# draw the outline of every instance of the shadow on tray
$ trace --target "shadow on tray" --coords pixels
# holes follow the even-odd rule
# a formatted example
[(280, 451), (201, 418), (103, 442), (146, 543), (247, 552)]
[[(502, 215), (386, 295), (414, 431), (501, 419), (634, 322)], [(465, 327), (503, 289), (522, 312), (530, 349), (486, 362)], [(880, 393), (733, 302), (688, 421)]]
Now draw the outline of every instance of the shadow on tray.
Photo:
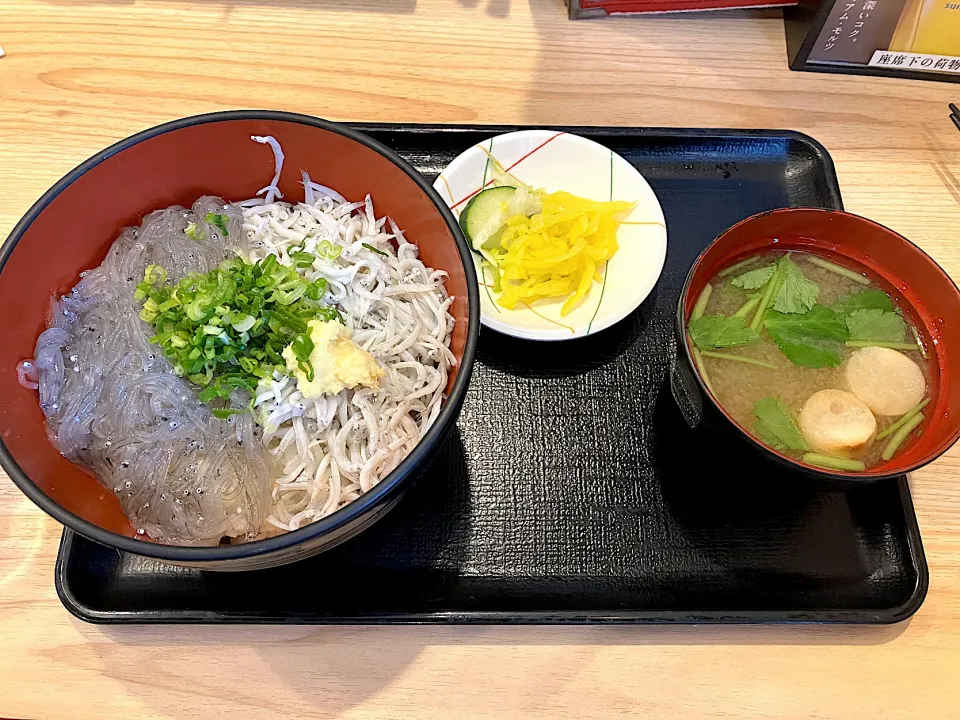
[[(143, 609), (172, 605), (215, 613), (210, 622), (227, 621), (252, 603), (261, 607), (277, 607), (277, 616), (295, 624), (295, 613), (314, 614), (328, 610), (334, 615), (369, 614), (384, 606), (401, 611), (424, 605), (424, 589), (441, 593), (445, 574), (460, 566), (468, 535), (469, 474), (460, 433), (455, 429), (431, 466), (393, 510), (363, 534), (319, 556), (280, 568), (236, 573), (214, 573), (163, 565), (148, 559), (125, 554), (110, 555), (110, 566), (101, 569), (112, 581), (101, 583), (128, 597), (110, 597), (108, 605)], [(283, 696), (306, 717), (321, 709), (325, 717), (335, 717), (376, 695), (405, 672), (427, 643), (418, 630), (391, 628), (308, 627), (202, 626), (85, 626), (77, 621), (86, 634), (101, 633), (115, 642), (138, 647), (142, 652), (133, 685), (140, 685), (140, 677), (177, 671), (160, 667), (165, 649), (174, 648), (187, 667), (208, 662), (212, 651), (219, 658), (232, 650), (266, 672), (247, 677), (231, 691), (234, 698), (258, 705), (265, 698)], [(315, 694), (316, 678), (348, 679), (349, 692), (336, 690)], [(105, 653), (100, 660), (107, 673), (123, 682), (130, 668), (110, 665), (123, 654)], [(171, 702), (165, 711), (178, 714), (176, 693), (151, 695), (150, 702)], [(395, 640), (385, 647), (383, 631), (395, 634)], [(95, 605), (104, 601), (91, 596), (81, 601)], [(264, 613), (259, 620), (270, 623), (270, 613)]]
[[(889, 567), (889, 559), (898, 550), (889, 548), (889, 529), (872, 521), (862, 510), (897, 490), (895, 480), (843, 491), (827, 488), (816, 478), (781, 467), (765, 458), (727, 424), (701, 426), (697, 431), (688, 429), (667, 391), (659, 404), (657, 426), (663, 437), (654, 446), (663, 450), (657, 460), (663, 500), (679, 542), (698, 548), (716, 586), (713, 596), (718, 604), (750, 605), (749, 599), (732, 597), (750, 587), (765, 588), (764, 605), (789, 609), (800, 601), (796, 592), (803, 588), (803, 603), (839, 609), (864, 607), (863, 586), (867, 581), (877, 608), (891, 608), (911, 601), (917, 581)], [(686, 447), (689, 452), (677, 453), (677, 447)]]
[[(524, 626), (498, 627), (471, 625), (417, 627), (384, 625), (360, 627), (328, 626), (278, 628), (194, 626), (157, 628), (102, 626), (84, 631), (104, 634), (113, 641), (140, 647), (148, 660), (153, 650), (176, 647), (189, 654), (210, 646), (236, 649), (239, 655), (253, 649), (271, 670), (271, 677), (280, 678), (306, 705), (321, 701), (298, 691), (309, 686), (312, 678), (337, 675), (346, 667), (354, 668), (351, 693), (325, 694), (324, 710), (346, 710), (390, 685), (426, 647), (441, 645), (767, 645), (839, 645), (882, 644), (896, 639), (910, 622), (893, 625), (849, 627), (759, 626)], [(471, 480), (461, 436), (455, 430), (437, 460), (395, 509), (364, 534), (318, 557), (286, 568), (245, 573), (207, 573), (170, 567), (170, 571), (182, 576), (175, 585), (190, 599), (211, 598), (211, 605), (229, 619), (231, 600), (252, 593), (275, 597), (285, 619), (292, 605), (314, 612), (319, 604), (341, 614), (351, 608), (359, 613), (385, 604), (401, 611), (408, 602), (413, 609), (423, 602), (422, 590), (444, 594), (436, 576), (449, 572), (448, 582), (454, 582), (472, 529), (465, 522)], [(746, 573), (743, 561), (733, 561), (734, 556), (754, 555), (764, 545), (758, 535), (755, 546), (737, 540), (735, 530), (762, 515), (793, 524), (812, 513), (803, 506), (803, 492), (758, 493), (759, 479), (724, 492), (722, 479), (707, 472), (698, 478), (665, 475), (664, 495), (685, 535), (708, 551), (726, 553), (731, 560), (727, 570)], [(150, 587), (137, 585), (135, 563), (149, 561), (124, 555), (115, 571), (132, 575), (128, 589), (142, 605)], [(413, 548), (404, 538), (416, 526), (421, 541)], [(423, 575), (407, 570), (392, 576), (391, 567), (421, 566)], [(145, 580), (158, 570), (151, 567), (142, 569)], [(396, 552), (405, 553), (402, 564)]]
[[(293, 565), (247, 572), (212, 572), (166, 565), (148, 558), (122, 553), (109, 555), (109, 564), (98, 570), (83, 569), (86, 579), (82, 587), (70, 587), (83, 607), (130, 608), (144, 614), (177, 606), (211, 614), (210, 621), (221, 621), (252, 606), (268, 610), (272, 607), (294, 620), (299, 612), (312, 616), (329, 614), (333, 617), (375, 615), (384, 605), (401, 612), (423, 606), (425, 589), (439, 593), (460, 567), (469, 538), (470, 476), (459, 431), (455, 428), (439, 454), (393, 510), (358, 536), (326, 552)], [(90, 542), (77, 538), (79, 544)], [(336, 587), (329, 585), (335, 577)]]
[(590, 336), (555, 342), (536, 341), (513, 337), (487, 328), (482, 328), (477, 361), (512, 375), (531, 378), (556, 378), (582, 375), (613, 362), (642, 336), (654, 312), (657, 292), (656, 288), (639, 308), (622, 320), (611, 327)]

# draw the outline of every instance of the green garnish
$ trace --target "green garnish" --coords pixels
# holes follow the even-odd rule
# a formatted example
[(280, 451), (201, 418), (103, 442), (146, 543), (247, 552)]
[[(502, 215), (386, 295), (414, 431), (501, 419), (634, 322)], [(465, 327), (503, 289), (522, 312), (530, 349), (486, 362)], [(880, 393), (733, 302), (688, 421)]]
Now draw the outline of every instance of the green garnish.
[(692, 347), (692, 355), (697, 369), (706, 387), (711, 393), (715, 394), (712, 383), (703, 360), (702, 353), (697, 347)]
[(870, 285), (870, 280), (864, 276), (854, 271), (816, 256), (811, 255), (806, 258), (810, 263), (841, 276), (847, 278), (864, 285)]
[(186, 236), (192, 240), (197, 241), (201, 239), (200, 235), (198, 233), (198, 228), (195, 222), (189, 222), (186, 227), (184, 232)]
[(756, 290), (762, 288), (771, 278), (776, 268), (775, 264), (769, 266), (749, 271), (732, 279), (730, 282), (735, 286), (745, 290)]
[(485, 259), (481, 261), (481, 268), (490, 268), (493, 276), (492, 286), (491, 286), (494, 292), (501, 292), (501, 276), (498, 265), (492, 263)]
[(878, 309), (884, 311), (893, 311), (894, 307), (892, 302), (888, 296), (882, 291), (874, 289), (861, 291), (841, 298), (831, 307), (841, 314), (850, 314), (859, 310), (872, 309)]
[(868, 347), (880, 347), (897, 350), (910, 351), (921, 351), (920, 347), (914, 343), (890, 341), (872, 340), (848, 340), (845, 344), (849, 347), (861, 348)]
[(205, 217), (206, 222), (213, 224), (220, 229), (224, 236), (228, 236), (227, 223), (229, 219), (228, 215), (214, 213), (210, 212)]
[(783, 273), (779, 263), (773, 267), (775, 267), (774, 271), (769, 280), (763, 288), (760, 301), (757, 306), (757, 308), (749, 327), (755, 331), (760, 331), (763, 320), (764, 314), (770, 303), (776, 295), (782, 282)]
[(865, 463), (858, 460), (843, 458), (816, 453), (807, 453), (803, 455), (802, 460), (808, 464), (829, 469), (833, 469), (842, 471), (861, 472), (866, 469)]
[(847, 316), (846, 323), (849, 330), (851, 341), (882, 341), (903, 343), (906, 336), (906, 325), (899, 314), (877, 308), (871, 309), (861, 309), (854, 311)]
[(726, 360), (755, 365), (776, 370), (776, 365), (772, 363), (747, 356), (706, 350), (701, 351), (702, 356), (707, 357)]
[(758, 305), (761, 300), (762, 295), (759, 293), (750, 294), (746, 303), (739, 308), (734, 314), (735, 317), (745, 317)]
[(820, 290), (818, 285), (808, 280), (798, 266), (787, 255), (777, 262), (777, 267), (782, 275), (782, 283), (773, 303), (772, 308), (781, 313), (791, 313), (796, 314), (808, 312), (816, 303)]
[(718, 273), (716, 277), (721, 278), (736, 272), (757, 262), (761, 259), (759, 255), (755, 255), (738, 262), (726, 268)]
[(241, 414), (248, 411), (251, 408), (215, 408), (210, 411), (214, 416), (220, 419), (227, 419), (232, 416), (237, 414)]
[(902, 417), (883, 430), (877, 433), (875, 439), (880, 440), (894, 433), (921, 411), (932, 399), (928, 397), (923, 400), (904, 414)]
[(314, 349), (315, 345), (310, 335), (301, 333), (295, 339), (291, 347), (298, 364), (299, 371), (304, 372), (308, 381), (311, 382), (315, 379), (314, 369), (310, 360), (310, 356)]
[[(763, 268), (764, 274), (769, 270), (767, 281), (762, 285), (763, 291), (750, 327), (755, 331), (759, 331), (767, 310), (771, 307), (779, 313), (790, 314), (805, 314), (814, 306), (819, 295), (819, 286), (806, 278), (800, 269), (791, 259), (789, 253), (779, 259), (772, 268)], [(755, 285), (763, 276), (759, 274), (752, 276), (758, 270), (743, 274), (745, 289), (756, 289), (747, 286)]]
[(921, 424), (925, 418), (924, 413), (917, 412), (910, 417), (893, 435), (881, 454), (881, 458), (885, 461), (890, 460), (902, 444), (915, 428)]
[(849, 335), (844, 319), (841, 315), (822, 305), (814, 305), (810, 311), (805, 314), (787, 314), (771, 310), (766, 311), (763, 321), (764, 326), (781, 351), (796, 365), (815, 368), (838, 366), (842, 362), (841, 350)]
[(165, 283), (168, 276), (166, 269), (159, 265), (153, 264), (145, 267), (144, 281), (152, 285), (162, 284)]
[(928, 356), (920, 337), (919, 333), (915, 327), (911, 324), (910, 329), (915, 341), (918, 350), (923, 358), (927, 359)]
[(324, 240), (316, 245), (316, 254), (321, 257), (331, 260), (333, 260), (339, 257), (342, 251), (342, 246), (332, 243), (328, 240)]
[(725, 317), (721, 315), (703, 316), (691, 322), (689, 326), (689, 333), (695, 344), (702, 349), (743, 346), (757, 341), (761, 338), (757, 332), (746, 326), (745, 317), (739, 316)]
[(362, 247), (363, 247), (371, 251), (384, 257), (389, 257), (388, 253), (373, 246), (367, 243), (361, 243)]
[(709, 302), (714, 287), (708, 282), (704, 287), (691, 312), (690, 321), (696, 321), (702, 317)]
[[(311, 376), (312, 368), (309, 357), (313, 347), (307, 322), (314, 319), (343, 321), (337, 310), (319, 302), (328, 287), (324, 278), (309, 283), (298, 274), (296, 268), (280, 265), (275, 256), (271, 255), (258, 263), (248, 263), (239, 258), (226, 259), (216, 269), (204, 274), (189, 274), (177, 283), (167, 283), (167, 272), (155, 264), (146, 268), (143, 281), (137, 286), (135, 297), (142, 302), (141, 318), (155, 327), (156, 334), (149, 340), (161, 347), (176, 373), (203, 388), (197, 395), (202, 402), (229, 398), (236, 388), (253, 392), (261, 378), (270, 378), (275, 370), (286, 371), (283, 350), (291, 344), (301, 370)], [(218, 417), (228, 416), (234, 412), (219, 408)]]
[(312, 267), (315, 259), (316, 259), (314, 255), (308, 252), (302, 251), (296, 251), (291, 253), (290, 252), (290, 257), (294, 262), (296, 267), (300, 269), (304, 269)]
[(779, 398), (767, 397), (759, 400), (754, 404), (754, 410), (756, 417), (755, 429), (759, 437), (766, 443), (775, 449), (782, 450), (805, 451), (809, 449), (802, 434), (797, 426), (790, 408)]

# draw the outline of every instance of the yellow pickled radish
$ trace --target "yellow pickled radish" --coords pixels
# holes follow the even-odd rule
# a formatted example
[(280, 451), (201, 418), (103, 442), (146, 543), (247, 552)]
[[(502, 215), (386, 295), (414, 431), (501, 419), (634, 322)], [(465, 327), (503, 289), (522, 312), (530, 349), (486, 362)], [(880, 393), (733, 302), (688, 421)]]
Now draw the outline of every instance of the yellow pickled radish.
[(561, 315), (566, 316), (583, 301), (594, 282), (602, 282), (602, 270), (618, 248), (616, 234), (622, 217), (633, 207), (633, 203), (619, 201), (603, 202), (593, 201), (564, 192), (538, 194), (542, 204), (542, 211), (529, 217), (518, 215), (507, 219), (500, 238), (500, 246), (490, 253), (498, 268), (501, 294), (497, 302), (507, 309), (515, 309), (518, 303), (531, 303), (539, 299), (568, 297), (561, 309)]

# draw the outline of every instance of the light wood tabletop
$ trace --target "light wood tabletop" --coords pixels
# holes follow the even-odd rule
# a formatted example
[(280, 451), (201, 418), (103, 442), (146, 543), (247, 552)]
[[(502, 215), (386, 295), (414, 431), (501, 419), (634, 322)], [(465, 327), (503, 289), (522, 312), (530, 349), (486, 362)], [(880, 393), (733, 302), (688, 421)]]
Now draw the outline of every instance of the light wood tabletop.
[[(51, 184), (92, 153), (149, 125), (200, 112), (247, 107), (286, 109), (339, 120), (776, 128), (800, 129), (821, 141), (834, 156), (846, 207), (904, 233), (960, 278), (960, 134), (948, 119), (947, 102), (960, 99), (960, 85), (792, 72), (787, 69), (782, 20), (773, 12), (568, 22), (561, 0), (0, 0), (0, 198), (0, 238)], [(53, 587), (53, 569), (61, 527), (31, 504), (5, 477), (0, 484), (0, 716), (22, 718), (232, 718), (595, 717), (946, 718), (960, 715), (960, 447), (910, 479), (931, 574), (928, 598), (914, 618), (895, 626), (561, 627), (103, 627), (76, 621), (60, 604)]]

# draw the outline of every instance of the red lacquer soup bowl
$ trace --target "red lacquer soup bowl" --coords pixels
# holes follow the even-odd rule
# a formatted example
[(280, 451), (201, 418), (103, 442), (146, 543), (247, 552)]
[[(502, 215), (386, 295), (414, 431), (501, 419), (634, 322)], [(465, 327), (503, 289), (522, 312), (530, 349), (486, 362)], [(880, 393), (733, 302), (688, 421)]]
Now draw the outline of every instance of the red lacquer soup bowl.
[[(699, 400), (698, 409), (716, 410), (709, 415), (725, 418), (720, 422), (732, 424), (748, 442), (767, 456), (807, 473), (844, 482), (870, 481), (901, 475), (928, 464), (946, 451), (960, 438), (960, 382), (950, 374), (960, 367), (960, 335), (949, 329), (960, 317), (960, 291), (943, 269), (921, 249), (893, 231), (870, 220), (844, 212), (807, 208), (777, 210), (753, 216), (727, 230), (702, 252), (688, 274), (677, 310), (677, 333), (680, 350), (678, 370), (695, 378)], [(861, 472), (844, 472), (810, 465), (781, 453), (760, 442), (726, 412), (704, 382), (691, 355), (693, 349), (686, 329), (693, 308), (703, 289), (722, 270), (761, 251), (792, 250), (812, 252), (839, 265), (860, 269), (881, 289), (899, 299), (902, 311), (918, 332), (928, 355), (930, 403), (923, 411), (925, 418), (908, 445), (891, 459)], [(685, 412), (691, 425), (706, 414)]]
[[(366, 528), (396, 503), (416, 473), (426, 466), (456, 422), (470, 378), (479, 330), (478, 285), (468, 245), (448, 207), (415, 169), (387, 147), (348, 127), (301, 115), (268, 111), (236, 111), (187, 118), (141, 132), (93, 156), (62, 179), (35, 204), (10, 235), (0, 255), (0, 318), (6, 334), (0, 346), (0, 462), (16, 484), (39, 506), (63, 524), (104, 545), (174, 563), (213, 569), (239, 570), (284, 564), (325, 550)], [(148, 212), (176, 204), (188, 207), (201, 195), (216, 195), (232, 202), (252, 197), (271, 180), (274, 160), (270, 147), (250, 141), (251, 135), (276, 137), (286, 156), (279, 187), (289, 201), (303, 199), (300, 170), (305, 168), (315, 182), (334, 188), (350, 200), (361, 200), (369, 192), (379, 215), (390, 215), (418, 247), (425, 264), (448, 272), (447, 289), (456, 299), (451, 310), (456, 322), (450, 347), (458, 362), (447, 389), (448, 394), (437, 420), (406, 459), (377, 486), (334, 514), (289, 533), (244, 544), (213, 547), (174, 547), (137, 539), (116, 498), (94, 478), (64, 459), (48, 440), (36, 392), (18, 385), (17, 362), (31, 357), (53, 296), (68, 292), (78, 281), (80, 271), (99, 265), (123, 227), (138, 225)]]

